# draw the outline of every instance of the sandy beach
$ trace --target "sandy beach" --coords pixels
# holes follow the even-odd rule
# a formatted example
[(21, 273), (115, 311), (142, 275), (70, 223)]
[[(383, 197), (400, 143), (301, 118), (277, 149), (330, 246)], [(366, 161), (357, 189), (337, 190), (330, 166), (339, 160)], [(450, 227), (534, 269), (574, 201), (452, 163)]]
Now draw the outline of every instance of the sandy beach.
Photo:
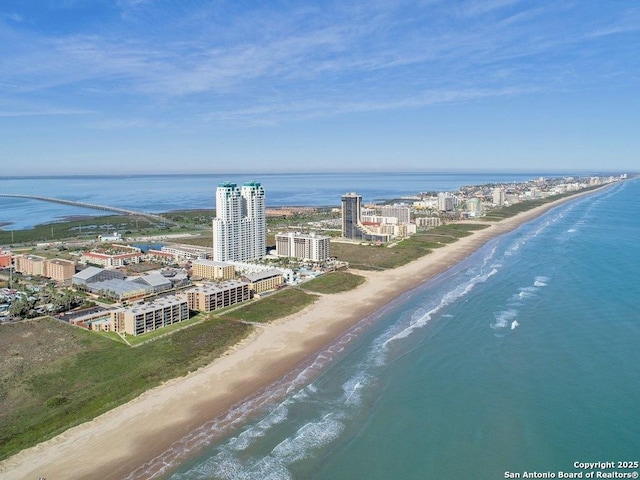
[(251, 335), (211, 364), (187, 375), (170, 381), (91, 421), (73, 428), (54, 438), (18, 454), (0, 463), (0, 480), (45, 478), (49, 480), (88, 478), (121, 479), (163, 452), (175, 442), (205, 423), (224, 414), (257, 391), (277, 381), (314, 353), (331, 342), (347, 329), (399, 296), (455, 265), (492, 239), (512, 230), (560, 204), (594, 192), (590, 191), (544, 205), (491, 225), (408, 264), (392, 270), (379, 272), (355, 272), (366, 277), (366, 282), (355, 290), (338, 294), (321, 296), (314, 304), (302, 311), (255, 330)]

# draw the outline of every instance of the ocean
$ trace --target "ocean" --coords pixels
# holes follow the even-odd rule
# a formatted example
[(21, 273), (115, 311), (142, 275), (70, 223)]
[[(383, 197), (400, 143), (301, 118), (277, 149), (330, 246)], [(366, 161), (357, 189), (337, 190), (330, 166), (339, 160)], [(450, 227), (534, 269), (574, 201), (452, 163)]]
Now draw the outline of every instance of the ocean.
[[(199, 428), (149, 465), (142, 466), (129, 478), (168, 478), (172, 480), (215, 479), (499, 479), (513, 473), (535, 472), (548, 478), (562, 478), (558, 472), (592, 472), (575, 467), (575, 462), (637, 462), (640, 450), (640, 348), (640, 282), (638, 276), (640, 269), (640, 180), (631, 180), (560, 206), (512, 232), (494, 240), (448, 272), (397, 299), (353, 329), (277, 385), (230, 413), (239, 419), (232, 430), (224, 430), (215, 420)], [(606, 471), (633, 472), (639, 469), (613, 469)]]
[[(259, 181), (265, 188), (267, 206), (339, 206), (341, 195), (354, 191), (362, 195), (364, 203), (413, 195), (426, 191), (455, 191), (462, 186), (494, 183), (523, 182), (541, 177), (560, 177), (560, 173), (427, 173), (403, 172), (343, 173), (237, 174), (94, 176), (24, 177), (0, 177), (0, 194), (36, 195), (117, 207), (152, 213), (160, 213), (174, 210), (215, 209), (215, 191), (218, 184), (229, 181), (241, 184), (248, 181)], [(113, 213), (22, 198), (0, 197), (0, 228), (7, 230), (27, 229), (39, 224), (61, 221), (71, 216), (92, 215), (109, 215)]]

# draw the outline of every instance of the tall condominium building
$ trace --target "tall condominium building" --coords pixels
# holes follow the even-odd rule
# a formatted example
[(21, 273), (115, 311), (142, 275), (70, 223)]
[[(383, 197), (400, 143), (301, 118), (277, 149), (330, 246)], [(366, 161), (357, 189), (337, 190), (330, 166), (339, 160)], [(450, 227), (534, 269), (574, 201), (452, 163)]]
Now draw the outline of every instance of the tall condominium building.
[(483, 206), (482, 201), (478, 198), (471, 198), (466, 201), (467, 207), (467, 211), (474, 216), (478, 216), (482, 214), (483, 212)]
[(495, 187), (492, 194), (493, 199), (493, 203), (498, 206), (500, 206), (504, 205), (505, 201), (505, 189), (502, 187)]
[(343, 237), (352, 239), (361, 238), (362, 234), (359, 227), (361, 223), (361, 210), (362, 196), (352, 192), (342, 196), (342, 235)]
[(224, 183), (219, 185), (216, 192), (216, 217), (213, 221), (213, 260), (218, 262), (233, 261), (242, 261), (264, 257), (266, 249), (266, 228), (265, 195), (264, 188), (257, 182), (246, 183), (240, 188), (234, 183)]
[(438, 195), (438, 210), (441, 211), (446, 212), (454, 210), (456, 203), (457, 198), (448, 192), (439, 192)]
[(391, 238), (391, 234), (373, 232), (366, 228), (362, 223), (361, 209), (362, 201), (362, 196), (352, 192), (346, 194), (341, 197), (342, 205), (342, 236), (349, 239), (382, 242), (388, 242)]

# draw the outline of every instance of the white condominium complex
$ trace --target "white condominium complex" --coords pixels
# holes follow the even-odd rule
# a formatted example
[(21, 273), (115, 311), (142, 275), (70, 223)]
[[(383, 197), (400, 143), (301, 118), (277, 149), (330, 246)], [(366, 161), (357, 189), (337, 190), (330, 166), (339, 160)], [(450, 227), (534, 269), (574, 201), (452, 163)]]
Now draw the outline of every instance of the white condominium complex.
[(216, 192), (216, 217), (213, 221), (213, 260), (218, 262), (233, 261), (242, 261), (264, 257), (266, 249), (266, 221), (264, 188), (257, 182), (246, 183), (240, 188), (234, 183), (224, 183), (219, 185)]
[(276, 242), (276, 255), (282, 257), (290, 257), (317, 262), (323, 262), (327, 260), (329, 256), (330, 242), (330, 237), (318, 235), (314, 233), (307, 234), (295, 232), (284, 233), (276, 234), (275, 238)]
[(403, 205), (388, 205), (381, 208), (381, 216), (386, 217), (394, 217), (398, 219), (398, 223), (405, 224), (410, 224), (410, 213), (411, 209), (407, 206)]

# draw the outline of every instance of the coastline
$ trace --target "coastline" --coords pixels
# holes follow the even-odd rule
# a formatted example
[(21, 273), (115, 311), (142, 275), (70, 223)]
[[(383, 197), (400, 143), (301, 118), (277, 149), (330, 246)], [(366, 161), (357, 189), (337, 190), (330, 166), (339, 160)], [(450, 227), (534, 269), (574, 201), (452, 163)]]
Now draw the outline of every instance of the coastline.
[(406, 265), (382, 272), (357, 272), (366, 278), (365, 283), (356, 289), (342, 293), (322, 296), (313, 304), (300, 312), (260, 328), (211, 364), (184, 377), (175, 379), (146, 392), (137, 398), (86, 423), (70, 429), (56, 437), (24, 451), (0, 463), (0, 478), (49, 478), (121, 478), (166, 450), (170, 445), (201, 425), (224, 414), (255, 392), (277, 381), (319, 349), (329, 344), (349, 328), (401, 295), (456, 265), (492, 239), (510, 231), (561, 204), (601, 190), (597, 189), (567, 197), (495, 223)]

